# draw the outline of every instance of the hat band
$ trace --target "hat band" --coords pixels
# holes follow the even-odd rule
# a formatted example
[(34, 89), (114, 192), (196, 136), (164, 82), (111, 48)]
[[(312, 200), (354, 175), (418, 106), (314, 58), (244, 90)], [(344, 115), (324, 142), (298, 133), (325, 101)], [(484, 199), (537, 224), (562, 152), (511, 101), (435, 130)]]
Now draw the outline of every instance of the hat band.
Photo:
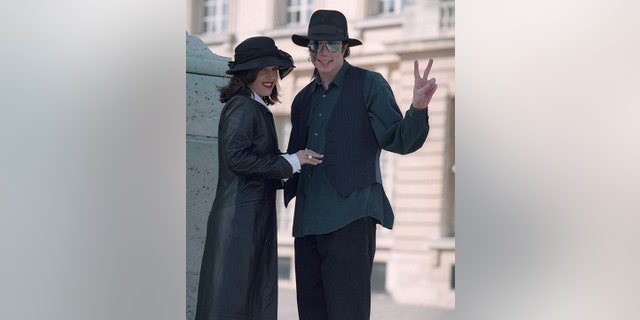
[(338, 27), (330, 25), (315, 25), (317, 26), (310, 27), (308, 32), (310, 37), (311, 36), (317, 34), (336, 34), (341, 35), (347, 38), (348, 38), (348, 35), (346, 31)]
[(278, 56), (278, 50), (273, 48), (270, 48), (266, 47), (268, 48), (263, 48), (259, 50), (249, 54), (244, 54), (236, 57), (236, 63), (244, 63), (258, 58), (270, 56)]

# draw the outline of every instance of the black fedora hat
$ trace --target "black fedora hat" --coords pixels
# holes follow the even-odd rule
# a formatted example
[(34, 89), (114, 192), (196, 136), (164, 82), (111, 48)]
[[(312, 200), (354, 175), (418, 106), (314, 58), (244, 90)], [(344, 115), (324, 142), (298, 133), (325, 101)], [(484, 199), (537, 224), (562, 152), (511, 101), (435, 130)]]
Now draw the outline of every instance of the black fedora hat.
[(308, 36), (296, 35), (292, 35), (292, 41), (297, 45), (305, 47), (307, 46), (310, 40), (323, 41), (343, 41), (348, 43), (351, 47), (363, 44), (360, 40), (349, 38), (348, 33), (348, 29), (346, 17), (341, 12), (332, 10), (317, 10), (311, 16), (308, 28)]
[(234, 60), (228, 62), (229, 69), (225, 72), (228, 74), (234, 74), (241, 71), (260, 69), (265, 67), (274, 66), (279, 67), (280, 77), (282, 79), (293, 70), (294, 66), (293, 59), (290, 54), (277, 48), (273, 39), (263, 36), (257, 36), (248, 38), (240, 43), (235, 49)]

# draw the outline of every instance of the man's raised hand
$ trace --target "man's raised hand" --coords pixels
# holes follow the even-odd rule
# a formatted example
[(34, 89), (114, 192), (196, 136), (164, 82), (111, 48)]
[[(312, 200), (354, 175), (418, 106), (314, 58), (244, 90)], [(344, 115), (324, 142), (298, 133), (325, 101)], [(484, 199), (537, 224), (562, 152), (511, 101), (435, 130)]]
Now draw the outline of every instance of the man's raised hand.
[(433, 63), (433, 59), (429, 59), (428, 64), (424, 72), (423, 77), (420, 76), (419, 69), (419, 64), (418, 60), (414, 60), (414, 79), (413, 98), (412, 102), (414, 108), (419, 109), (423, 109), (427, 108), (431, 100), (431, 99), (437, 88), (436, 79), (434, 78), (428, 79), (429, 74)]

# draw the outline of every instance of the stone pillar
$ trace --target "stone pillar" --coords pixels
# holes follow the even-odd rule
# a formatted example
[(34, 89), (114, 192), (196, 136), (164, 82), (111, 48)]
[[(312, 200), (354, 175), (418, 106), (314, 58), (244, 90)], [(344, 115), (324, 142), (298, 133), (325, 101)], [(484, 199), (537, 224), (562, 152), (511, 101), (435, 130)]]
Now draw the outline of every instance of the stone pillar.
[(229, 78), (226, 72), (229, 59), (212, 53), (200, 39), (186, 34), (186, 41), (186, 218), (186, 320), (194, 319), (200, 267), (206, 232), (206, 225), (209, 212), (214, 198), (218, 175), (218, 159), (217, 155), (218, 125), (220, 115), (223, 105), (219, 100), (218, 88), (226, 84)]

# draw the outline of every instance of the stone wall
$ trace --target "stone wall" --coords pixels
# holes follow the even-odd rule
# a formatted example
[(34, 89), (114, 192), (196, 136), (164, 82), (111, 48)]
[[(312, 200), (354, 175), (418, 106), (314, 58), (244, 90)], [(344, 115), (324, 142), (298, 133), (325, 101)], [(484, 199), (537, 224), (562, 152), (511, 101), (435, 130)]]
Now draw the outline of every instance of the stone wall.
[(186, 272), (186, 320), (194, 320), (199, 273), (206, 232), (206, 224), (208, 216), (215, 194), (218, 172), (217, 146), (218, 126), (219, 118), (223, 105), (219, 100), (218, 87), (225, 85), (229, 78), (225, 72), (227, 68), (227, 63), (230, 59), (213, 54), (200, 39), (186, 34), (186, 195)]

